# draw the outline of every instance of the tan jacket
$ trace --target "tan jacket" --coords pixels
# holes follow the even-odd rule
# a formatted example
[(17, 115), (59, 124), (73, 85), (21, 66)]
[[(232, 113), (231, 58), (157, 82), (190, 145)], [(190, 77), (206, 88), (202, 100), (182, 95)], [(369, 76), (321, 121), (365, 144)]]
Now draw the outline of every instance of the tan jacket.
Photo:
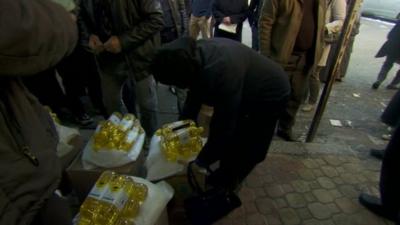
[[(301, 23), (303, 17), (302, 4), (302, 0), (265, 0), (261, 13), (259, 24), (260, 50), (262, 54), (270, 58), (284, 66), (286, 65), (293, 51), (297, 36), (300, 29)], [(316, 49), (314, 57), (316, 62), (321, 57), (322, 51), (322, 46), (324, 38), (325, 17), (326, 7), (326, 0), (316, 0), (318, 3), (318, 14), (317, 35), (315, 49)]]
[(45, 202), (53, 193), (57, 187), (61, 174), (61, 167), (55, 151), (58, 140), (53, 123), (49, 115), (37, 101), (20, 82), (19, 77), (37, 73), (53, 65), (73, 49), (77, 40), (77, 30), (69, 14), (60, 6), (47, 0), (1, 0), (0, 5), (0, 54), (0, 201), (0, 225), (28, 225)]

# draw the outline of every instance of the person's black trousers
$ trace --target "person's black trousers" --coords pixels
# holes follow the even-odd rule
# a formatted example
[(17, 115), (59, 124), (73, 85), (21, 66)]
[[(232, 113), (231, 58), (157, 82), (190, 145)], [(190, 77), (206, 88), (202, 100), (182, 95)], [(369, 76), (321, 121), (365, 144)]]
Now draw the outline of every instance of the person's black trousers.
[(380, 177), (380, 188), (381, 200), (384, 207), (396, 213), (400, 213), (400, 181), (399, 177), (400, 167), (400, 129), (398, 126), (394, 132), (390, 141), (386, 148), (383, 160), (382, 165)]
[(229, 190), (234, 190), (244, 180), (257, 164), (263, 161), (267, 154), (274, 133), (279, 116), (286, 106), (287, 100), (278, 102), (267, 102), (260, 104), (256, 104), (249, 106), (244, 106), (240, 109), (240, 113), (233, 136), (229, 141), (229, 145), (224, 149), (214, 149), (210, 148), (206, 149), (200, 153), (197, 159), (201, 162), (206, 162), (215, 161), (215, 157), (218, 157), (220, 163), (219, 168), (212, 173), (207, 179), (207, 183), (215, 187), (219, 187)]
[(392, 98), (385, 110), (382, 114), (381, 117), (382, 122), (383, 122), (389, 126), (394, 127), (399, 126), (400, 124), (400, 90), (396, 92), (396, 93)]

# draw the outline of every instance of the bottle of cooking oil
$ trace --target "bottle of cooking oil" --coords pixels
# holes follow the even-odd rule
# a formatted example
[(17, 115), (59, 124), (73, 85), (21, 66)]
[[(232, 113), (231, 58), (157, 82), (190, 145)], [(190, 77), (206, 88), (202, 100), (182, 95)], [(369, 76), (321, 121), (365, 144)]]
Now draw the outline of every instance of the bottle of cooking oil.
[(129, 114), (125, 114), (122, 119), (119, 126), (123, 132), (125, 132), (132, 128), (134, 126), (136, 118), (135, 117), (133, 114), (127, 113)]
[(115, 112), (108, 118), (108, 122), (109, 121), (114, 125), (118, 126), (120, 123), (122, 118), (123, 118), (121, 113), (117, 112)]
[(79, 225), (94, 224), (94, 221), (96, 221), (98, 216), (102, 210), (104, 205), (102, 204), (101, 199), (105, 193), (109, 184), (115, 175), (115, 173), (110, 171), (106, 171), (101, 174), (101, 175), (95, 184), (87, 197), (83, 203), (80, 208), (80, 212)]
[(174, 132), (167, 133), (162, 139), (163, 140), (162, 147), (164, 152), (166, 156), (168, 161), (175, 161), (181, 158), (186, 159), (190, 158), (201, 150), (202, 144), (201, 135), (204, 129), (200, 127), (198, 128), (194, 126), (190, 126), (182, 129), (177, 130)]
[(128, 181), (127, 177), (122, 175), (115, 175), (109, 184), (106, 191), (101, 199), (103, 205), (103, 209), (101, 214), (96, 217), (95, 223), (101, 225), (114, 225), (118, 218), (121, 212), (129, 198), (128, 192), (125, 187)]
[(140, 130), (140, 128), (135, 126), (132, 130), (128, 131), (124, 139), (120, 142), (119, 149), (124, 151), (128, 151), (132, 148), (138, 137)]

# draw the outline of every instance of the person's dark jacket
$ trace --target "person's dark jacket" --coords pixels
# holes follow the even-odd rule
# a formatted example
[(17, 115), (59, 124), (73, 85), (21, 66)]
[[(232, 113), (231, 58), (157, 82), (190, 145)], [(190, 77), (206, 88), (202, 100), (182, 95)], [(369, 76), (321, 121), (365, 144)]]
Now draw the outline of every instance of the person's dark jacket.
[(400, 124), (400, 91), (397, 91), (395, 95), (394, 95), (386, 108), (382, 114), (381, 117), (382, 122), (383, 122), (389, 126), (394, 127), (399, 126)]
[(168, 4), (171, 10), (163, 9), (163, 13), (169, 12), (172, 14), (168, 16), (170, 16), (173, 18), (173, 22), (174, 22), (178, 37), (187, 36), (188, 34), (188, 15), (186, 11), (185, 1), (183, 0), (166, 0), (170, 4)]
[(387, 37), (387, 40), (383, 45), (376, 55), (377, 58), (387, 56), (389, 56), (396, 59), (400, 59), (400, 20), (399, 20), (389, 33)]
[(61, 166), (56, 154), (56, 149), (58, 138), (53, 122), (49, 114), (32, 94), (22, 84), (20, 77), (38, 73), (54, 65), (73, 50), (78, 39), (77, 28), (70, 16), (62, 7), (47, 0), (1, 0), (0, 6), (0, 107), (0, 224), (15, 225), (29, 225), (47, 199), (51, 197), (58, 186), (61, 176)]
[(199, 17), (206, 16), (207, 18), (211, 16), (212, 12), (212, 8), (213, 0), (192, 0), (192, 15), (196, 16), (194, 17)]
[(252, 26), (258, 27), (258, 23), (260, 16), (262, 6), (263, 2), (263, 0), (252, 0), (249, 6), (248, 17), (249, 24)]
[[(122, 47), (122, 54), (126, 54), (131, 66), (136, 80), (141, 80), (150, 75), (146, 72), (150, 63), (155, 48), (159, 43), (159, 32), (163, 26), (163, 17), (161, 7), (158, 0), (117, 0), (115, 1), (110, 1), (111, 5), (112, 23), (113, 29), (115, 33), (111, 34), (119, 37)], [(95, 15), (94, 0), (86, 0), (80, 2), (80, 9), (78, 19), (82, 44), (87, 46), (90, 34), (95, 34), (96, 20)]]
[[(193, 86), (189, 88), (188, 96), (182, 117), (196, 120), (202, 103), (215, 107), (210, 126), (210, 134), (207, 143), (204, 148), (225, 148), (231, 139), (236, 127), (240, 109), (251, 107), (258, 107), (266, 103), (280, 102), (286, 100), (290, 93), (290, 88), (288, 77), (279, 65), (238, 42), (232, 40), (220, 38), (216, 38), (208, 40), (201, 40), (197, 41), (196, 58), (197, 64), (201, 66), (200, 74)], [(176, 48), (174, 45), (180, 45), (181, 38), (171, 45), (162, 47), (165, 51)], [(179, 66), (182, 62), (172, 62)]]
[(247, 0), (214, 0), (212, 9), (213, 15), (216, 21), (216, 25), (220, 24), (222, 21), (224, 17), (230, 17), (232, 25), (233, 24), (241, 24), (246, 19), (248, 11), (248, 4)]

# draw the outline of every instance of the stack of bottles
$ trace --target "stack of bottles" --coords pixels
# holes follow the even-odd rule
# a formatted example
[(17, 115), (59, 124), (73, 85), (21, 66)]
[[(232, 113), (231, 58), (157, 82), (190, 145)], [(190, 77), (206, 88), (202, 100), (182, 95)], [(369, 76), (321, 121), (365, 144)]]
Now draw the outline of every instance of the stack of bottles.
[(120, 113), (114, 112), (108, 120), (100, 122), (95, 132), (94, 137), (93, 148), (96, 152), (101, 149), (104, 150), (111, 150), (124, 151), (129, 152), (134, 145), (138, 138), (138, 136), (144, 132), (140, 125), (139, 121), (135, 117), (133, 114), (125, 114), (123, 117)]
[(203, 144), (202, 140), (201, 135), (204, 131), (202, 127), (196, 127), (196, 125), (193, 121), (189, 120), (183, 120), (168, 124), (167, 124), (157, 131), (156, 135), (161, 136), (161, 149), (165, 156), (168, 161), (176, 162), (180, 160), (187, 160), (196, 155), (201, 151)]
[(134, 221), (140, 211), (140, 207), (146, 199), (148, 194), (148, 190), (147, 185), (135, 182), (132, 178), (109, 171), (104, 171), (95, 184), (80, 208), (80, 212), (78, 225), (135, 225)]

